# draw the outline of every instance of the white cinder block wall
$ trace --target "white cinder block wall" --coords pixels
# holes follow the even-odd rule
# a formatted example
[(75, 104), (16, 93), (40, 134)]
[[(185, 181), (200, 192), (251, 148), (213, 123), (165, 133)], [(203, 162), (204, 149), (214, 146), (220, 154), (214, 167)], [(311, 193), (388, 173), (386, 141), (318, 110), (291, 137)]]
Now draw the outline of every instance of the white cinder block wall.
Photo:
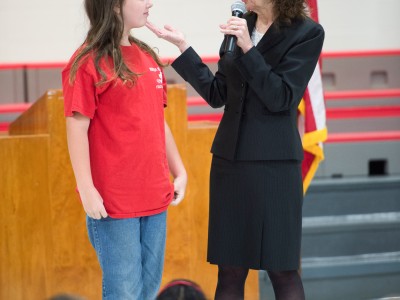
[[(83, 0), (0, 0), (0, 63), (23, 62), (62, 62), (67, 60), (75, 49), (83, 40), (87, 27), (83, 9)], [(326, 29), (326, 39), (323, 51), (390, 49), (400, 49), (400, 0), (319, 0), (320, 21)], [(234, 0), (153, 0), (154, 5), (150, 12), (150, 20), (159, 25), (168, 23), (184, 31), (193, 47), (203, 56), (213, 56), (217, 55), (222, 36), (219, 32), (218, 25), (226, 21), (230, 14), (230, 5)], [(134, 34), (158, 49), (162, 57), (174, 57), (178, 55), (178, 51), (173, 47), (155, 37), (146, 29), (135, 30)]]

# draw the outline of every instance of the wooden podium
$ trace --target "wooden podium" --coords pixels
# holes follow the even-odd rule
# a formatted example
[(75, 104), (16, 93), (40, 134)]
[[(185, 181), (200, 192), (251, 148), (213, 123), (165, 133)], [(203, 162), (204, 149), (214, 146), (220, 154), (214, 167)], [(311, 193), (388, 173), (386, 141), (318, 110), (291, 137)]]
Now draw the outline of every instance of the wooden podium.
[[(67, 293), (79, 295), (89, 300), (101, 299), (101, 273), (95, 253), (88, 240), (85, 222), (85, 215), (75, 189), (75, 182), (67, 150), (62, 90), (50, 90), (14, 122), (10, 126), (9, 134), (0, 137), (0, 298), (17, 300), (34, 299), (42, 300), (59, 293)], [(168, 92), (168, 107), (166, 111), (166, 119), (173, 133), (189, 175), (189, 181), (186, 198), (178, 207), (170, 207), (168, 211), (167, 245), (163, 278), (163, 285), (175, 278), (186, 278), (197, 282), (204, 290), (209, 299), (212, 299), (217, 279), (217, 267), (206, 262), (208, 215), (209, 168), (211, 163), (210, 146), (216, 130), (216, 123), (187, 123), (186, 88), (180, 85), (171, 85)], [(246, 288), (246, 299), (258, 300), (258, 272), (252, 271), (249, 275)]]

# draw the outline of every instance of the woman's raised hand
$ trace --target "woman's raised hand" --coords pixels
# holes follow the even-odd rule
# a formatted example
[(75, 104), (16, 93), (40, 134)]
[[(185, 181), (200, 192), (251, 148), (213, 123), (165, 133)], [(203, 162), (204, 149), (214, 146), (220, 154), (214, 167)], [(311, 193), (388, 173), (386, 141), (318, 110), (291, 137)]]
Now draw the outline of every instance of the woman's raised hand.
[(171, 26), (169, 25), (165, 25), (164, 28), (159, 28), (152, 23), (148, 21), (146, 23), (146, 27), (159, 37), (177, 46), (181, 52), (184, 52), (189, 46), (185, 39), (184, 34), (181, 32), (175, 29)]

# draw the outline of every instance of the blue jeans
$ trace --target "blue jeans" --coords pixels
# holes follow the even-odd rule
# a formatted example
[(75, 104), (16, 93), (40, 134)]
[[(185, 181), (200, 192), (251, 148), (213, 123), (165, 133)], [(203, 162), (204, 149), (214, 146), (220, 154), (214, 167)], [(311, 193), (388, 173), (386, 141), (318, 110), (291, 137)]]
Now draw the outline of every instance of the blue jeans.
[(164, 256), (166, 235), (166, 212), (164, 212), (153, 216), (123, 219), (116, 219), (108, 217), (104, 219), (98, 220), (87, 217), (87, 226), (90, 241), (96, 252), (102, 271), (102, 292), (104, 300), (153, 300), (155, 299), (161, 283), (164, 260)]

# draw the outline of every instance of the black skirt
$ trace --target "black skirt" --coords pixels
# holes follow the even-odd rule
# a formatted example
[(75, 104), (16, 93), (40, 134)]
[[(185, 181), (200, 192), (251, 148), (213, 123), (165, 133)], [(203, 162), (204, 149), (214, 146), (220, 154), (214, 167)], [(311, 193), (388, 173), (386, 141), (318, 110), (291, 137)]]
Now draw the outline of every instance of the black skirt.
[(301, 162), (294, 160), (270, 161), (230, 161), (214, 156), (212, 162), (210, 178), (210, 203), (208, 249), (207, 260), (213, 264), (275, 271), (294, 270), (299, 269), (301, 240), (303, 189), (301, 170)]

